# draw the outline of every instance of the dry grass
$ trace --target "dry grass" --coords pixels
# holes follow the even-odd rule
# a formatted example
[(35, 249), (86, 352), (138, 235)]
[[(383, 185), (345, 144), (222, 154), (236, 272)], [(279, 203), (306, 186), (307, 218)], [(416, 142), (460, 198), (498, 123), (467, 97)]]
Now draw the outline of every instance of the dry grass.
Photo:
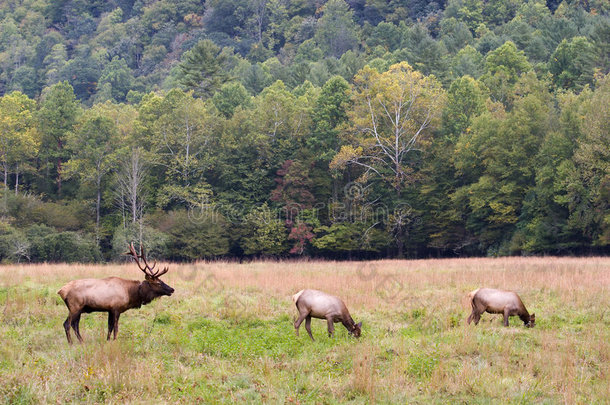
[[(610, 396), (610, 258), (483, 258), (473, 259), (355, 262), (254, 262), (250, 263), (204, 262), (191, 265), (172, 265), (164, 280), (177, 290), (174, 295), (123, 315), (118, 341), (105, 343), (105, 315), (85, 315), (80, 327), (87, 344), (68, 347), (61, 324), (68, 312), (55, 292), (65, 283), (76, 278), (114, 276), (141, 279), (141, 272), (132, 265), (29, 265), (0, 267), (0, 402), (26, 403), (37, 402), (141, 402), (155, 398), (169, 402), (277, 402), (284, 403), (333, 402), (485, 403), (494, 402), (605, 403)], [(302, 288), (318, 288), (343, 297), (356, 321), (363, 320), (363, 336), (358, 342), (348, 338), (339, 324), (335, 340), (325, 337), (325, 322), (314, 321), (312, 327), (317, 340), (312, 343), (304, 332), (296, 339), (291, 324), (296, 314), (290, 296)], [(510, 328), (502, 328), (500, 318), (485, 313), (479, 327), (463, 325), (469, 310), (463, 297), (480, 286), (517, 290), (529, 310), (537, 315), (537, 328), (525, 329), (512, 317)]]

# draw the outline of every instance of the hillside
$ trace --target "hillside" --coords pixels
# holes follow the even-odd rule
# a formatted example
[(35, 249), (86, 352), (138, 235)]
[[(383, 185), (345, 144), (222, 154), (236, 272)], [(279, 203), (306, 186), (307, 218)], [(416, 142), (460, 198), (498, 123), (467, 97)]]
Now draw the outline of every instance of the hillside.
[(610, 245), (610, 160), (609, 102), (610, 8), (606, 1), (440, 0), (436, 2), (359, 0), (61, 1), (0, 1), (0, 163), (3, 182), (0, 230), (0, 258), (4, 261), (96, 261), (116, 258), (129, 240), (143, 241), (156, 256), (174, 260), (227, 257), (308, 256), (333, 258), (477, 255), (607, 253)]

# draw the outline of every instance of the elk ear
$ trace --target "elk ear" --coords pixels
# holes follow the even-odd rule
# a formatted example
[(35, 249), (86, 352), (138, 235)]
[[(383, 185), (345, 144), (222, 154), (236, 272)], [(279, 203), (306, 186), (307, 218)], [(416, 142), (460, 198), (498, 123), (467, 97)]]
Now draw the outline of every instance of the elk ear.
[(362, 327), (362, 321), (357, 324), (355, 325), (359, 328), (361, 328)]

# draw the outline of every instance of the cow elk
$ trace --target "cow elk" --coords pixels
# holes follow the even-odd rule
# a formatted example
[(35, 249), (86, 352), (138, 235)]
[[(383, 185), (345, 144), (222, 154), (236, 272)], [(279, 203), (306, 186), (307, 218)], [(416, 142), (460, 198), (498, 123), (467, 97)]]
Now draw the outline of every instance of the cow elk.
[(145, 274), (145, 281), (128, 280), (116, 277), (110, 277), (102, 279), (82, 279), (71, 281), (60, 289), (58, 293), (64, 301), (69, 310), (69, 314), (64, 324), (66, 334), (68, 342), (72, 344), (70, 330), (71, 326), (79, 342), (83, 341), (79, 329), (80, 317), (82, 313), (101, 312), (108, 312), (108, 330), (107, 341), (113, 331), (115, 340), (118, 332), (118, 323), (120, 315), (127, 310), (133, 308), (138, 308), (149, 303), (155, 298), (166, 295), (171, 296), (174, 290), (159, 278), (169, 271), (167, 267), (160, 271), (154, 271), (156, 262), (149, 266), (146, 259), (144, 250), (141, 245), (139, 255), (131, 243), (126, 255), (130, 255)]
[(311, 318), (327, 319), (329, 337), (334, 335), (334, 323), (341, 322), (345, 327), (349, 333), (357, 338), (361, 336), (361, 330), (362, 322), (356, 324), (353, 320), (346, 306), (342, 300), (336, 297), (317, 290), (306, 289), (298, 292), (292, 298), (297, 308), (299, 315), (294, 324), (297, 337), (299, 334), (299, 328), (304, 319), (306, 321), (305, 327), (311, 339), (314, 340), (311, 330)]
[(470, 324), (472, 320), (477, 326), (484, 311), (493, 314), (503, 314), (504, 326), (509, 327), (509, 316), (518, 316), (524, 323), (526, 327), (535, 327), (535, 313), (530, 315), (519, 297), (515, 292), (486, 288), (481, 288), (471, 292), (468, 294), (472, 308), (472, 311), (466, 322)]

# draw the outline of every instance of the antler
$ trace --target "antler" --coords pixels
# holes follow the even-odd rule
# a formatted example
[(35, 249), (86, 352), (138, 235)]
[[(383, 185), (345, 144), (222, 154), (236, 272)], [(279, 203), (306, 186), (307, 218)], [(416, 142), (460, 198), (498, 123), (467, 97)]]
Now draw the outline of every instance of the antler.
[[(130, 251), (125, 253), (127, 255), (131, 255), (140, 269), (147, 275), (153, 278), (157, 278), (166, 273), (169, 270), (167, 266), (162, 271), (157, 270), (154, 274), (153, 271), (156, 265), (156, 260), (151, 267), (147, 262), (143, 246), (140, 243), (140, 253), (138, 254), (135, 249), (133, 243), (130, 243), (129, 248)], [(143, 267), (140, 261), (141, 258), (145, 267)]]

